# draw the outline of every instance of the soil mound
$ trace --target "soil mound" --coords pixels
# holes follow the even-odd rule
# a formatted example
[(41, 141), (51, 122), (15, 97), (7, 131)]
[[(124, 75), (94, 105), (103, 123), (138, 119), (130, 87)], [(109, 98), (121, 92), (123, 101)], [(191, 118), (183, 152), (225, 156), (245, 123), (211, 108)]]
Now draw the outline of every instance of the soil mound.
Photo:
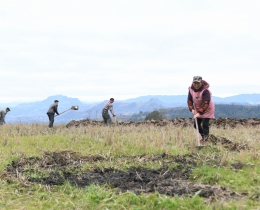
[(210, 134), (208, 138), (208, 142), (210, 142), (214, 144), (215, 145), (219, 144), (223, 146), (225, 148), (232, 151), (239, 151), (247, 149), (249, 149), (247, 144), (246, 143), (242, 144), (240, 144), (236, 142), (234, 142), (225, 138), (226, 137), (218, 137), (211, 134)]
[[(148, 193), (157, 192), (171, 196), (178, 195), (192, 195), (196, 193), (203, 197), (208, 198), (211, 200), (222, 198), (237, 198), (237, 195), (233, 192), (219, 186), (213, 185), (214, 186), (201, 184), (188, 181), (192, 171), (192, 167), (196, 165), (196, 156), (190, 154), (183, 156), (178, 155), (176, 156), (167, 155), (165, 153), (151, 157), (143, 156), (123, 156), (120, 158), (128, 158), (130, 161), (135, 160), (163, 161), (164, 159), (163, 167), (159, 169), (152, 169), (140, 167), (132, 167), (125, 170), (119, 170), (111, 168), (83, 170), (81, 165), (85, 162), (105, 161), (108, 159), (101, 155), (97, 155), (81, 156), (80, 154), (70, 151), (63, 151), (61, 152), (46, 152), (41, 158), (37, 157), (33, 158), (21, 158), (16, 161), (14, 161), (6, 168), (6, 174), (10, 177), (28, 182), (32, 182), (41, 183), (47, 185), (61, 185), (65, 182), (68, 182), (78, 187), (85, 187), (91, 184), (107, 185), (113, 188), (117, 188), (122, 192), (130, 191), (137, 194), (142, 193)], [(167, 166), (172, 166), (172, 162), (177, 163), (177, 167), (173, 168)]]
[(37, 157), (23, 158), (22, 156), (19, 160), (15, 161), (11, 161), (13, 162), (6, 168), (11, 172), (14, 168), (17, 172), (21, 173), (25, 172), (28, 167), (36, 166), (36, 168), (60, 168), (64, 167), (65, 168), (70, 166), (71, 167), (81, 167), (83, 163), (88, 162), (93, 162), (103, 160), (105, 159), (105, 157), (101, 155), (95, 155), (83, 156), (78, 153), (71, 151), (63, 151), (59, 152), (45, 152), (41, 158)]
[(67, 129), (68, 127), (72, 127), (87, 126), (99, 126), (103, 125), (102, 121), (92, 120), (88, 119), (85, 119), (77, 121), (73, 120), (71, 121), (66, 125)]
[[(217, 119), (212, 119), (210, 120), (210, 124), (211, 126), (215, 126), (218, 128), (234, 128), (244, 126), (253, 127), (260, 126), (260, 119), (256, 118), (243, 119), (227, 118), (219, 118)], [(135, 125), (133, 126), (148, 125), (162, 126), (173, 125), (180, 126), (184, 127), (193, 126), (193, 121), (195, 121), (191, 118), (175, 118), (177, 119), (167, 120), (150, 120), (139, 122), (131, 122), (133, 121), (127, 122), (117, 122), (113, 124), (116, 125), (120, 125), (124, 126)], [(103, 125), (102, 121), (93, 120), (87, 119), (77, 121), (73, 120), (69, 122), (66, 126), (67, 128), (71, 127), (90, 126), (101, 126)]]

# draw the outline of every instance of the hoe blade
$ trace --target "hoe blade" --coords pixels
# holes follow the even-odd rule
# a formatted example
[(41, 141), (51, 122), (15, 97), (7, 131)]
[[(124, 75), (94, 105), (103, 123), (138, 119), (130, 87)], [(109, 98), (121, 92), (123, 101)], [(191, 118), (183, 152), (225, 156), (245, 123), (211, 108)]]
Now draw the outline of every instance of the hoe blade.
[(78, 110), (79, 108), (79, 106), (73, 106), (72, 105), (71, 110)]

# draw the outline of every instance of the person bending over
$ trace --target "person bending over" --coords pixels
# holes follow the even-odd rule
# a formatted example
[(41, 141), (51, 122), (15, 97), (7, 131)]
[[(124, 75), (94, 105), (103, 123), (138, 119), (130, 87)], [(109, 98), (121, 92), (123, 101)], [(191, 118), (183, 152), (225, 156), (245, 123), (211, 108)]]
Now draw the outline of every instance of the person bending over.
[(111, 119), (110, 115), (109, 115), (108, 111), (109, 109), (114, 118), (116, 115), (114, 114), (113, 107), (114, 98), (110, 98), (110, 100), (105, 104), (103, 109), (102, 112), (102, 116), (104, 121), (104, 125), (108, 125), (110, 126), (112, 122)]
[(7, 107), (5, 110), (0, 110), (0, 125), (6, 124), (5, 119), (6, 114), (10, 111), (10, 108)]

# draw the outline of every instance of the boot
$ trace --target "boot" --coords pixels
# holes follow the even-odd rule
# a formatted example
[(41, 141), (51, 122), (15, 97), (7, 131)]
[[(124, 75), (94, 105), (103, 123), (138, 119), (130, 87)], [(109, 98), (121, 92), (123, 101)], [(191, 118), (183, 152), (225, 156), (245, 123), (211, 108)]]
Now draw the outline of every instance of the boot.
[(208, 141), (208, 137), (210, 137), (208, 135), (204, 135), (204, 139), (203, 137), (204, 141)]

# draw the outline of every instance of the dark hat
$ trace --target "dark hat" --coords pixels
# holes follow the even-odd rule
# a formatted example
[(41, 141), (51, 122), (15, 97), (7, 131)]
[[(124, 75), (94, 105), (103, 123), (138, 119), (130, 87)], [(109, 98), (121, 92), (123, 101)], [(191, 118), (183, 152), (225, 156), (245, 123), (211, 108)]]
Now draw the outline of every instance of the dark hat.
[(10, 111), (10, 108), (8, 107), (5, 109), (8, 111)]
[(200, 82), (198, 83), (202, 82), (202, 77), (200, 76), (194, 76), (193, 78), (193, 82)]
[(110, 98), (111, 101), (114, 101), (114, 98)]
[(54, 101), (55, 103), (60, 101), (57, 100)]

